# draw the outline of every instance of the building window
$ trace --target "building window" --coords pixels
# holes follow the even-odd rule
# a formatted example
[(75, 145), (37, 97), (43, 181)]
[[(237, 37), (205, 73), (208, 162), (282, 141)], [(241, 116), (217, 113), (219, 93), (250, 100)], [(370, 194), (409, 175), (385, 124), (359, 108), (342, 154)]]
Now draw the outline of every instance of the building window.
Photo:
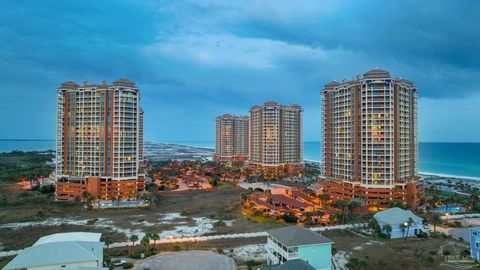
[(311, 246), (313, 247), (311, 248), (314, 253), (316, 248), (315, 246)]

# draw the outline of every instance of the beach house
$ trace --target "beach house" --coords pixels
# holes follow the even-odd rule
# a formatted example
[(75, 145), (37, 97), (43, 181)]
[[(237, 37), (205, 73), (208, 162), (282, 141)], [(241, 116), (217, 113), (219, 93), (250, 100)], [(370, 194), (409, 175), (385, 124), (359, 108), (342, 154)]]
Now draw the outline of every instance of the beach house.
[(298, 259), (303, 260), (317, 270), (328, 270), (332, 269), (332, 246), (333, 242), (329, 239), (307, 228), (296, 226), (289, 226), (268, 231), (267, 246), (267, 261), (268, 265), (280, 265), (286, 262)]
[(470, 242), (469, 240), (470, 246), (470, 251), (471, 257), (475, 260), (479, 261), (480, 259), (480, 227), (471, 227), (473, 228), (469, 228), (470, 236)]
[(405, 210), (395, 207), (390, 209), (378, 212), (374, 216), (380, 227), (381, 232), (387, 235), (391, 238), (395, 238), (410, 237), (415, 236), (421, 233), (429, 233), (429, 229), (428, 225), (425, 220), (415, 215), (411, 210)]

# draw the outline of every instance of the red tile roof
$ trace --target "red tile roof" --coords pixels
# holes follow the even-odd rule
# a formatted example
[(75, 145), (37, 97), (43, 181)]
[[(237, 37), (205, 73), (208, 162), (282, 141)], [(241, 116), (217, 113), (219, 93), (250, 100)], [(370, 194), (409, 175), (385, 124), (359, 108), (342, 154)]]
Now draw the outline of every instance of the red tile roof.
[(312, 205), (304, 202), (301, 202), (283, 195), (269, 195), (268, 197), (268, 201), (269, 200), (287, 205), (292, 207), (299, 208), (305, 208), (310, 206)]

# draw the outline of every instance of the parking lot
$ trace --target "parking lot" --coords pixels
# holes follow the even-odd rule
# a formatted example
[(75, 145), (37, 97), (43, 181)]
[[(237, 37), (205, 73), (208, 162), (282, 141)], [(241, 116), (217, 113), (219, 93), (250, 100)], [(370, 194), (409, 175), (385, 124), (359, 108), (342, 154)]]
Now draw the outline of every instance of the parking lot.
[(231, 270), (235, 269), (235, 263), (231, 258), (214, 252), (195, 250), (190, 251), (168, 252), (147, 258), (136, 264), (136, 269), (165, 270), (179, 270), (183, 269), (200, 270)]

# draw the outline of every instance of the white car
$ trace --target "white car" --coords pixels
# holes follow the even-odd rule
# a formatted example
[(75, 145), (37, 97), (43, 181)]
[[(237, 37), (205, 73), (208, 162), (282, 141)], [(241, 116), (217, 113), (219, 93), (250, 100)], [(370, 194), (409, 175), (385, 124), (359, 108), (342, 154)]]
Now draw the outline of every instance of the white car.
[(127, 261), (124, 259), (120, 259), (122, 260), (115, 260), (113, 263), (114, 266), (116, 267), (123, 266)]

